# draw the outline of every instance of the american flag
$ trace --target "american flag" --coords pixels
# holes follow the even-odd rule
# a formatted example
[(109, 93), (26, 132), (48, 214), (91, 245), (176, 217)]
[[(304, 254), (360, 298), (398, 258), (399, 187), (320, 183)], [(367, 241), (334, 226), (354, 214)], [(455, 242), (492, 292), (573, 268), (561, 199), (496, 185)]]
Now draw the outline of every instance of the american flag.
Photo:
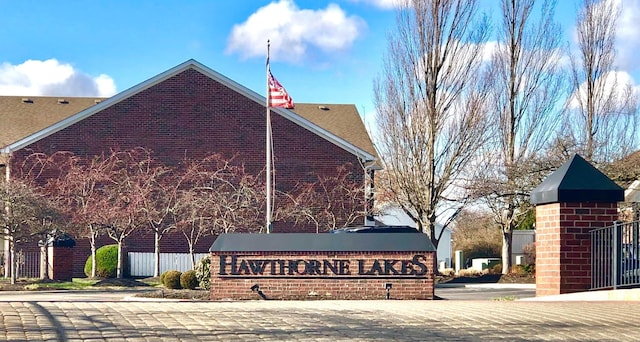
[(269, 90), (268, 97), (268, 105), (271, 107), (281, 107), (289, 109), (294, 109), (294, 104), (292, 98), (288, 94), (284, 87), (278, 82), (269, 70), (268, 73), (268, 86)]

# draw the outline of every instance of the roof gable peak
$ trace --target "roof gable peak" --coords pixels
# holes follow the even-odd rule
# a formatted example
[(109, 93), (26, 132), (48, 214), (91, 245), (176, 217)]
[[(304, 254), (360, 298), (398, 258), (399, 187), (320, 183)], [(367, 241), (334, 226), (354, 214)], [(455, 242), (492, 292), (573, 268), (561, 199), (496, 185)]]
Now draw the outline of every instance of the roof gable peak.
[[(266, 105), (266, 98), (225, 76), (217, 72), (194, 59), (190, 59), (142, 82), (98, 103), (37, 132), (10, 144), (1, 149), (0, 152), (7, 153), (20, 149), (89, 117), (101, 111), (126, 99), (166, 80), (187, 70), (192, 69), (220, 83), (253, 101), (260, 104)], [(357, 146), (302, 117), (293, 111), (282, 108), (271, 108), (271, 112), (276, 113), (297, 124), (321, 136), (360, 158), (364, 161), (371, 161), (375, 159), (373, 155)]]

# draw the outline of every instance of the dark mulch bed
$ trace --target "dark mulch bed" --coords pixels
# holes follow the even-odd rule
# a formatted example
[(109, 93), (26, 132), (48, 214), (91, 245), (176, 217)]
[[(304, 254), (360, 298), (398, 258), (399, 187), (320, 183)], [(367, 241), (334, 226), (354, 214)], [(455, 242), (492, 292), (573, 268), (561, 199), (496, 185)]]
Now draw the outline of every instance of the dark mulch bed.
[(501, 275), (499, 282), (500, 283), (535, 283), (536, 281), (535, 274), (525, 274), (523, 275), (512, 273), (511, 274)]
[(206, 290), (194, 290), (182, 289), (178, 290), (172, 289), (161, 289), (159, 290), (139, 293), (137, 296), (141, 297), (150, 298), (182, 299), (191, 300), (209, 300), (210, 293)]
[(151, 286), (147, 283), (135, 279), (123, 278), (107, 278), (100, 281), (93, 285), (93, 287), (146, 287)]
[[(159, 288), (157, 290), (141, 292), (135, 295), (139, 297), (152, 298), (180, 299), (193, 300), (209, 300), (209, 292), (205, 290), (172, 289)], [(104, 279), (93, 285), (93, 287), (150, 287), (149, 283), (157, 282), (159, 278), (131, 279), (126, 278), (120, 279), (108, 278), (110, 279)]]

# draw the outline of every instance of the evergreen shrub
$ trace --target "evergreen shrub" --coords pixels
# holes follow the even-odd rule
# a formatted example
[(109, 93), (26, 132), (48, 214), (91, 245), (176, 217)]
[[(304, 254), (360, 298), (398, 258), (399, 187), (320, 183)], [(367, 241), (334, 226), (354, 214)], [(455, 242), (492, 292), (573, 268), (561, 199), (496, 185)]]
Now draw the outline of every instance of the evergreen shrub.
[(163, 283), (166, 288), (171, 289), (181, 289), (180, 278), (182, 274), (180, 271), (175, 270), (171, 270), (166, 272)]
[[(116, 275), (118, 259), (118, 247), (117, 243), (112, 245), (106, 245), (101, 247), (96, 250), (96, 277), (105, 278), (114, 278)], [(84, 271), (86, 276), (89, 277), (91, 276), (91, 272), (93, 260), (91, 256), (89, 256), (85, 264)]]
[(210, 290), (210, 281), (211, 273), (210, 275), (211, 260), (210, 256), (206, 256), (199, 261), (196, 266), (195, 273), (196, 271), (196, 277), (199, 283), (199, 287), (206, 290)]
[(183, 289), (187, 289), (194, 290), (198, 285), (198, 280), (196, 276), (196, 272), (194, 270), (190, 270), (181, 274), (180, 279), (180, 284)]
[(160, 283), (164, 285), (164, 279), (168, 271), (164, 271), (166, 272), (161, 273), (159, 279)]

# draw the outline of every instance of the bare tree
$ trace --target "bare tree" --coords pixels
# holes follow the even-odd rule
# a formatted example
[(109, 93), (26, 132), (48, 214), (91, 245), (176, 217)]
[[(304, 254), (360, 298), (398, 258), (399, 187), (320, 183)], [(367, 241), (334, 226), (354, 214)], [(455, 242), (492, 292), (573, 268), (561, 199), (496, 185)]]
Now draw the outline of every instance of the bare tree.
[(337, 168), (336, 174), (331, 176), (323, 175), (316, 175), (318, 181), (298, 184), (295, 194), (292, 198), (297, 212), (292, 216), (300, 221), (304, 221), (314, 225), (317, 233), (323, 232), (351, 225), (362, 220), (366, 213), (363, 201), (363, 192), (358, 183), (351, 180), (353, 165), (344, 165)]
[(493, 122), (497, 122), (494, 139), (487, 147), (483, 162), (486, 169), (476, 177), (475, 188), (493, 213), (494, 222), (502, 230), (502, 274), (508, 273), (511, 267), (512, 231), (531, 209), (527, 199), (530, 192), (536, 185), (537, 173), (543, 172), (536, 161), (537, 154), (545, 148), (552, 139), (561, 117), (557, 105), (563, 90), (563, 79), (559, 68), (561, 27), (553, 21), (555, 0), (501, 0), (501, 20), (498, 27), (498, 39), (488, 72), (491, 86), (491, 113)]
[(258, 191), (257, 182), (256, 178), (245, 173), (243, 168), (231, 167), (228, 173), (218, 174), (218, 178), (213, 180), (210, 195), (215, 196), (215, 201), (210, 209), (213, 214), (213, 226), (215, 234), (228, 233), (240, 230), (254, 232), (260, 231), (262, 229), (260, 212), (262, 193)]
[(418, 228), (429, 235), (437, 249), (440, 236), (436, 236), (436, 219), (449, 199), (460, 199), (459, 187), (467, 171), (466, 167), (486, 140), (490, 123), (485, 116), (486, 91), (483, 86), (480, 70), (483, 50), (487, 35), (487, 23), (483, 20), (477, 21), (477, 2), (468, 0), (414, 0), (399, 8), (397, 19), (397, 32), (390, 36), (382, 77), (377, 80), (374, 88), (377, 113), (378, 145), (388, 176), (388, 182), (382, 186), (387, 187), (392, 199), (415, 221)]
[(138, 185), (146, 196), (142, 198), (142, 204), (141, 211), (144, 218), (147, 222), (147, 228), (154, 234), (154, 277), (160, 276), (160, 243), (162, 238), (175, 228), (173, 220), (173, 215), (178, 205), (178, 193), (183, 181), (183, 177), (179, 175), (176, 169), (168, 166), (162, 165), (151, 156), (151, 151), (146, 151), (149, 163), (144, 163), (142, 168), (139, 169), (138, 180)]
[(52, 231), (54, 226), (60, 218), (60, 213), (54, 204), (36, 190), (35, 186), (25, 181), (16, 179), (12, 179), (5, 182), (0, 182), (0, 202), (5, 206), (4, 210), (0, 210), (0, 236), (9, 242), (11, 284), (15, 284), (17, 271), (16, 268), (16, 246), (22, 243), (34, 242), (47, 236)]
[(193, 190), (198, 192), (199, 196), (212, 198), (208, 203), (208, 211), (211, 216), (213, 229), (216, 234), (233, 232), (241, 229), (253, 231), (259, 230), (262, 225), (260, 214), (260, 208), (262, 203), (259, 190), (261, 186), (256, 178), (246, 173), (243, 165), (236, 165), (233, 158), (225, 158), (221, 155), (214, 154), (192, 164), (187, 172), (189, 179), (188, 183)]
[[(28, 159), (39, 159), (44, 168), (55, 168), (58, 177), (49, 179), (44, 187), (44, 191), (58, 202), (62, 211), (69, 217), (70, 221), (65, 227), (65, 231), (77, 237), (88, 238), (91, 251), (91, 260), (96, 260), (97, 239), (102, 233), (101, 226), (96, 220), (100, 209), (97, 205), (102, 195), (102, 190), (108, 181), (108, 175), (106, 171), (111, 169), (112, 158), (108, 158), (104, 156), (96, 156), (90, 159), (79, 157), (66, 152), (57, 152), (50, 156), (42, 154)], [(96, 263), (93, 261), (90, 277), (96, 277)]]
[(34, 202), (34, 209), (38, 223), (35, 222), (31, 229), (33, 238), (33, 241), (37, 241), (41, 248), (40, 271), (40, 279), (50, 279), (49, 272), (49, 265), (50, 263), (48, 249), (54, 241), (64, 236), (66, 231), (68, 218), (55, 199), (42, 194)]
[(123, 244), (125, 239), (148, 222), (143, 214), (144, 200), (149, 196), (150, 188), (145, 186), (147, 179), (146, 169), (152, 161), (147, 151), (141, 148), (121, 152), (115, 151), (108, 157), (115, 162), (105, 172), (109, 180), (101, 190), (101, 197), (97, 200), (96, 220), (104, 229), (106, 235), (118, 244), (117, 278), (122, 278)]
[(211, 214), (207, 209), (211, 206), (209, 202), (216, 199), (209, 194), (196, 191), (193, 189), (185, 189), (178, 192), (178, 204), (175, 209), (174, 214), (176, 218), (175, 222), (177, 231), (183, 234), (188, 245), (190, 257), (192, 263), (192, 267), (195, 268), (195, 247), (202, 237), (211, 235), (213, 231)]
[(477, 211), (465, 209), (455, 218), (455, 228), (452, 235), (454, 250), (462, 250), (465, 260), (460, 260), (463, 264), (459, 268), (466, 268), (466, 260), (481, 257), (494, 257), (500, 254), (501, 248), (501, 233), (497, 229), (496, 231), (492, 213), (484, 211)]
[(611, 161), (628, 154), (635, 146), (637, 139), (636, 129), (637, 117), (637, 101), (631, 85), (621, 78), (615, 67), (615, 48), (616, 26), (620, 13), (619, 5), (615, 1), (605, 0), (582, 0), (577, 19), (577, 53), (571, 56), (573, 94), (568, 102), (567, 127), (578, 145), (580, 153), (588, 160), (598, 163)]
[(227, 159), (220, 155), (215, 154), (198, 161), (184, 161), (185, 170), (181, 186), (178, 190), (178, 199), (174, 214), (176, 225), (185, 238), (189, 247), (192, 263), (195, 267), (194, 250), (195, 246), (201, 238), (208, 235), (226, 233), (242, 230), (247, 231), (259, 231), (263, 226), (260, 211), (262, 200), (261, 184), (257, 180), (257, 178), (247, 174), (242, 166), (234, 165), (233, 158)]

